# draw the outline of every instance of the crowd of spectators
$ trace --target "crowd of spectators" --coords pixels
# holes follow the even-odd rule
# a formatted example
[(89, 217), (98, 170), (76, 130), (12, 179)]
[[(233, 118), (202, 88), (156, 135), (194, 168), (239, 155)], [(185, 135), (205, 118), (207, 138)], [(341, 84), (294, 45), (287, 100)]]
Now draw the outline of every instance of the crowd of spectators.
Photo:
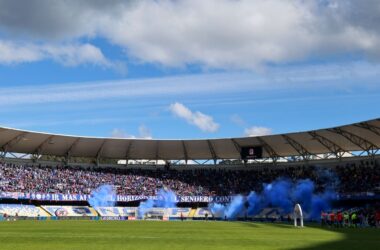
[(219, 195), (246, 194), (253, 190), (260, 191), (265, 183), (269, 183), (279, 178), (285, 178), (295, 181), (308, 178), (314, 181), (317, 191), (321, 191), (327, 188), (332, 188), (341, 193), (352, 193), (373, 191), (379, 187), (380, 179), (380, 167), (374, 161), (362, 161), (336, 166), (330, 168), (310, 166), (282, 167), (278, 166), (256, 169), (238, 170), (216, 169), (175, 170), (175, 165), (168, 169), (147, 170), (139, 169), (120, 169), (116, 168), (100, 169), (87, 169), (76, 167), (64, 166), (48, 167), (0, 163), (0, 191), (11, 192), (80, 194), (90, 194), (92, 190), (103, 184), (111, 184), (115, 186), (119, 195), (154, 195), (158, 189), (164, 187), (169, 188), (179, 195)]
[(366, 227), (375, 227), (380, 228), (380, 209), (375, 207), (369, 206), (366, 207), (352, 208), (344, 211), (338, 210), (340, 211), (321, 212), (321, 226), (336, 227), (336, 228), (349, 227), (355, 227), (353, 228), (361, 227), (365, 228)]

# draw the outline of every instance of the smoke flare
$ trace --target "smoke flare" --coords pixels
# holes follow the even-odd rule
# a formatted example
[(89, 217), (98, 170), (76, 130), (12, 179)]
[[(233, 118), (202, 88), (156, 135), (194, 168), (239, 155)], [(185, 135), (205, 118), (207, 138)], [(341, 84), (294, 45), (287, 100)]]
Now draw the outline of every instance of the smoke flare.
[(143, 202), (141, 202), (138, 208), (138, 214), (139, 218), (143, 218), (146, 212), (150, 209), (154, 207), (161, 208), (175, 208), (176, 206), (177, 201), (177, 197), (175, 193), (172, 190), (168, 189), (161, 189), (157, 191), (157, 198), (155, 199), (149, 199)]
[(93, 208), (100, 207), (111, 207), (115, 206), (116, 202), (117, 199), (115, 190), (114, 190), (113, 186), (109, 185), (101, 185), (96, 189), (92, 191), (89, 200), (88, 198), (88, 202)]
[(298, 180), (295, 184), (291, 180), (280, 178), (271, 183), (263, 185), (263, 190), (260, 194), (253, 191), (246, 197), (240, 195), (234, 196), (230, 203), (226, 205), (215, 203), (209, 205), (209, 209), (215, 217), (226, 217), (229, 219), (234, 219), (240, 214), (246, 212), (247, 215), (252, 216), (260, 213), (265, 207), (279, 208), (282, 210), (281, 214), (288, 214), (292, 212), (295, 203), (300, 203), (304, 211), (305, 218), (319, 220), (321, 211), (330, 209), (330, 202), (336, 198), (335, 192), (328, 190), (322, 193), (315, 193), (315, 187), (314, 182), (309, 179)]

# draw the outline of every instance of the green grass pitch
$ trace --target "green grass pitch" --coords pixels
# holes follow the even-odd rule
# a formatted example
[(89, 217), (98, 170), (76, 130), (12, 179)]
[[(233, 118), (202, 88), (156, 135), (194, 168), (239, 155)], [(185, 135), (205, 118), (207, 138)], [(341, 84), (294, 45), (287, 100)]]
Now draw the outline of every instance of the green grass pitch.
[(228, 250), (257, 249), (308, 249), (312, 250), (323, 249), (327, 250), (336, 249), (350, 250), (355, 249), (380, 249), (380, 229), (322, 229), (317, 226), (308, 226), (302, 229), (292, 227), (291, 225), (262, 223), (236, 222), (186, 221), (182, 222), (178, 221), (170, 222), (166, 221), (17, 221), (15, 222), (0, 222), (0, 250), (35, 249), (41, 250), (68, 249), (89, 249), (93, 250), (102, 249), (168, 249), (172, 250), (177, 249), (224, 249)]

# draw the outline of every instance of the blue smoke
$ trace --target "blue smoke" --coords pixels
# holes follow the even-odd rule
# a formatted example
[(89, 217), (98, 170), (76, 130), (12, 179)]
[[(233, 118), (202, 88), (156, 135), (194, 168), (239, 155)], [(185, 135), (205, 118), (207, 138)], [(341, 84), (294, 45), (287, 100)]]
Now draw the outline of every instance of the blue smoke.
[(228, 204), (226, 208), (224, 213), (227, 218), (229, 219), (233, 219), (237, 217), (244, 209), (244, 200), (243, 196), (239, 195), (233, 197), (232, 201)]
[(154, 207), (154, 200), (150, 199), (146, 200), (145, 202), (141, 202), (138, 208), (138, 216), (140, 219), (144, 217), (145, 213), (150, 209)]
[(262, 197), (255, 192), (253, 191), (247, 196), (247, 200), (248, 206), (247, 213), (249, 216), (257, 214), (263, 209), (263, 206)]
[(154, 207), (161, 208), (175, 208), (176, 206), (177, 201), (177, 197), (175, 193), (172, 190), (168, 189), (161, 189), (157, 191), (157, 199), (149, 199), (144, 202), (141, 202), (138, 208), (138, 216), (139, 218), (143, 218), (146, 212), (150, 209)]
[(281, 179), (274, 181), (268, 191), (268, 185), (264, 190), (264, 204), (267, 205), (268, 204), (273, 207), (278, 207), (283, 209), (285, 214), (292, 212), (294, 204), (299, 203), (303, 210), (305, 217), (311, 219), (319, 219), (321, 211), (329, 209), (331, 202), (336, 196), (334, 192), (328, 190), (323, 193), (314, 193), (315, 189), (314, 182), (309, 179), (298, 180), (296, 183), (293, 183), (289, 180)]
[(157, 192), (157, 199), (154, 204), (157, 207), (168, 208), (172, 208), (176, 207), (176, 195), (173, 191), (169, 190), (161, 189)]
[(265, 203), (266, 206), (275, 207), (279, 207), (283, 209), (285, 213), (290, 213), (292, 210), (294, 204), (293, 203), (291, 199), (291, 196), (292, 184), (290, 181), (283, 179), (279, 179), (269, 184), (264, 184), (263, 199), (263, 200), (266, 204)]
[(331, 203), (336, 197), (335, 192), (328, 190), (323, 193), (314, 193), (315, 189), (314, 183), (309, 179), (300, 180), (295, 183), (287, 179), (280, 178), (271, 183), (263, 185), (263, 190), (260, 194), (253, 191), (245, 198), (241, 195), (235, 196), (229, 204), (225, 206), (221, 204), (210, 204), (209, 207), (210, 211), (217, 217), (222, 217), (226, 216), (229, 219), (234, 219), (245, 210), (245, 202), (247, 205), (247, 215), (252, 216), (261, 212), (263, 208), (270, 207), (281, 208), (283, 214), (288, 214), (292, 212), (295, 204), (299, 203), (303, 210), (305, 218), (314, 219), (319, 219), (321, 211), (329, 209)]
[(322, 211), (327, 211), (331, 209), (331, 202), (337, 198), (337, 194), (335, 192), (331, 191), (328, 190), (321, 194), (314, 195), (311, 202), (312, 204), (311, 206), (309, 218), (314, 219), (319, 221), (320, 219), (320, 215)]
[(211, 212), (212, 213), (214, 217), (223, 217), (224, 219), (225, 213), (225, 209), (226, 209), (224, 205), (223, 204), (215, 203), (210, 203), (208, 207)]
[(226, 205), (221, 204), (217, 203), (211, 203), (208, 208), (215, 217), (220, 217), (230, 219), (235, 219), (238, 215), (244, 211), (245, 205), (244, 207), (245, 201), (244, 196), (240, 195), (236, 195), (238, 196), (233, 197), (230, 203)]
[(304, 211), (308, 211), (312, 208), (312, 204), (314, 189), (314, 183), (309, 179), (305, 179), (303, 180), (299, 180), (295, 185), (292, 196), (294, 203), (299, 203)]
[(293, 194), (293, 199), (295, 203), (300, 203), (303, 210), (307, 213), (307, 217), (311, 219), (320, 220), (320, 212), (330, 210), (331, 206), (331, 201), (336, 200), (336, 195), (334, 191), (328, 190), (322, 193), (314, 193), (315, 187), (313, 182), (308, 179), (304, 179), (306, 180), (301, 180), (296, 183), (295, 188)]
[(101, 185), (96, 189), (92, 191), (89, 200), (88, 198), (88, 202), (93, 208), (100, 207), (111, 207), (115, 206), (116, 202), (116, 193), (112, 185)]

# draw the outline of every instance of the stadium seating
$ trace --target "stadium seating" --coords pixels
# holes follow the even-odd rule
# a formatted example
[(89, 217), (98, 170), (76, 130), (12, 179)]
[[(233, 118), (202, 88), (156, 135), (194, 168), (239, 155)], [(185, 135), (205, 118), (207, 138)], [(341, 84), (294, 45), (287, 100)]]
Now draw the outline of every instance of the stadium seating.
[(342, 194), (347, 194), (366, 192), (380, 192), (380, 166), (374, 161), (356, 161), (351, 163), (343, 163), (327, 167), (297, 165), (285, 167), (278, 166), (261, 169), (232, 170), (222, 169), (161, 170), (123, 169), (110, 168), (106, 169), (95, 169), (89, 170), (76, 167), (48, 167), (11, 164), (0, 164), (0, 178), (1, 183), (0, 192), (19, 192), (61, 194), (90, 194), (92, 190), (103, 184), (110, 184), (115, 186), (119, 195), (155, 195), (157, 190), (162, 187), (166, 187), (174, 191), (177, 195), (186, 196), (206, 196), (240, 194), (247, 194), (251, 191), (260, 191), (264, 183), (268, 183), (280, 177), (287, 178), (294, 181), (307, 178), (315, 182), (317, 192), (329, 187)]
[(136, 215), (136, 207), (96, 207), (95, 209), (100, 216), (105, 217), (127, 217), (125, 218), (135, 217)]
[[(191, 169), (187, 170), (159, 169), (154, 170), (130, 169), (87, 169), (79, 167), (58, 167), (36, 166), (20, 164), (0, 163), (0, 199), (5, 197), (14, 201), (18, 199), (18, 194), (24, 194), (23, 200), (33, 200), (34, 194), (41, 201), (47, 200), (48, 195), (87, 195), (101, 184), (110, 184), (116, 187), (118, 195), (132, 195), (145, 197), (155, 195), (157, 190), (163, 187), (173, 190), (179, 196), (202, 196), (206, 197), (239, 194), (247, 194), (251, 191), (262, 191), (264, 183), (270, 183), (279, 177), (286, 178), (292, 181), (308, 178), (313, 181), (317, 192), (332, 188), (342, 195), (347, 194), (350, 198), (355, 194), (375, 195), (380, 185), (380, 165), (375, 161), (356, 161), (341, 163), (334, 162), (328, 166), (304, 166), (300, 165), (280, 166), (271, 166), (259, 169), (249, 168), (243, 170), (213, 169)], [(139, 210), (135, 207), (102, 207), (50, 205), (39, 206), (14, 204), (0, 204), (0, 214), (29, 218), (45, 217), (58, 218), (93, 218), (114, 219), (127, 219), (132, 220), (139, 217)], [(142, 214), (142, 219), (155, 220), (177, 220), (182, 218), (193, 219), (226, 219), (222, 212), (212, 211), (208, 208), (174, 208), (149, 208)], [(260, 220), (276, 220), (287, 217), (280, 208), (264, 208), (253, 216), (249, 216), (243, 208), (236, 217), (237, 219)], [(86, 202), (88, 195), (84, 198), (75, 201)], [(203, 200), (201, 206), (206, 206)]]
[(0, 214), (7, 215), (7, 216), (28, 217), (46, 217), (50, 216), (47, 212), (40, 208), (33, 205), (28, 205), (8, 204), (0, 204)]

